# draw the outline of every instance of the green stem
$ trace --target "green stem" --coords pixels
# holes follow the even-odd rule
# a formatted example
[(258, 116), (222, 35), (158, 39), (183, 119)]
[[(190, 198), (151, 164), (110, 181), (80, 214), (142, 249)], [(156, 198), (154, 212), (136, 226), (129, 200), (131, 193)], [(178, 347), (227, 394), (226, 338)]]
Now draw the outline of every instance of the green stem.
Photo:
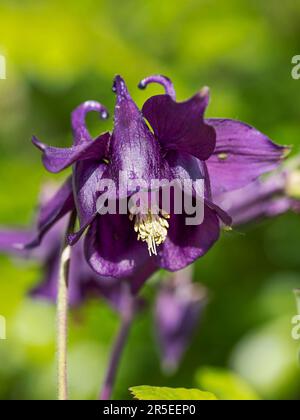
[[(60, 262), (58, 284), (57, 305), (57, 355), (58, 377), (58, 400), (68, 400), (68, 386), (67, 363), (67, 350), (68, 328), (68, 282), (70, 262), (71, 252), (71, 248), (67, 243), (66, 238), (65, 240), (62, 249)], [(66, 235), (74, 229), (76, 218), (76, 214), (73, 212), (70, 217), (69, 225), (66, 232)]]

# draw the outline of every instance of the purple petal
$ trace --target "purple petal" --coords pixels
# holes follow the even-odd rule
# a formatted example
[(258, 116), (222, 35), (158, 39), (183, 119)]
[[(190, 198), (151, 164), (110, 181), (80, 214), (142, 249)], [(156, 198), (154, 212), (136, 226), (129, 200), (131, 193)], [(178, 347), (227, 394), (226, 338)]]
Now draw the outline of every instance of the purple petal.
[[(95, 280), (96, 276), (88, 266), (83, 256), (82, 245), (81, 243), (73, 247), (71, 251), (71, 255), (69, 277), (69, 304), (72, 306), (77, 306), (83, 303), (90, 293), (91, 291), (91, 285)], [(55, 303), (57, 299), (58, 280), (60, 260), (60, 246), (58, 246), (53, 254), (49, 254), (44, 264), (44, 278), (41, 284), (35, 287), (30, 293), (31, 296), (37, 298), (49, 301)], [(93, 286), (93, 294), (99, 294), (99, 287)]]
[(240, 226), (249, 223), (261, 220), (278, 216), (287, 212), (292, 209), (292, 200), (287, 197), (280, 197), (261, 203), (257, 203), (251, 207), (244, 209), (243, 212), (236, 213), (233, 217), (234, 226)]
[[(116, 288), (116, 279), (106, 279), (104, 280), (93, 272), (85, 260), (83, 252), (83, 241), (72, 247), (71, 253), (69, 279), (69, 302), (71, 306), (78, 306), (84, 302), (89, 296), (101, 296), (105, 295), (108, 300), (112, 299), (111, 305), (115, 307), (117, 305), (116, 298), (117, 293)], [(57, 298), (58, 279), (60, 260), (60, 240), (55, 250), (49, 254), (45, 260), (43, 269), (44, 273), (44, 280), (30, 292), (30, 296), (37, 298), (46, 300), (55, 303)]]
[(172, 171), (174, 177), (182, 180), (186, 179), (190, 179), (194, 181), (203, 179), (205, 188), (205, 201), (208, 206), (217, 213), (219, 217), (223, 222), (227, 226), (231, 225), (232, 221), (231, 217), (223, 210), (209, 199), (210, 195), (210, 191), (208, 175), (206, 171), (206, 167), (205, 163), (194, 157), (190, 155), (185, 153), (181, 153), (172, 151), (167, 154), (166, 158)]
[[(156, 268), (150, 259), (142, 266), (137, 269), (132, 275), (121, 280), (116, 278), (99, 276), (87, 263), (83, 251), (83, 242), (81, 241), (72, 248), (72, 252), (70, 270), (70, 297), (72, 301), (78, 304), (90, 296), (95, 296), (105, 298), (112, 307), (120, 313), (126, 311), (128, 302), (129, 295), (136, 294), (145, 281), (152, 275)], [(138, 306), (142, 302), (136, 301)]]
[(222, 221), (225, 226), (230, 227), (232, 224), (232, 219), (231, 215), (216, 204), (207, 199), (205, 199), (205, 204), (218, 215), (219, 219)]
[(204, 219), (202, 224), (190, 226), (185, 224), (185, 215), (171, 215), (169, 222), (170, 227), (169, 228), (166, 240), (159, 250), (159, 265), (164, 268), (170, 271), (176, 271), (182, 269), (207, 253), (207, 252), (219, 238), (220, 232), (219, 220), (217, 214), (209, 206), (205, 205), (204, 214)]
[(166, 156), (166, 160), (167, 160), (172, 172), (174, 178), (183, 180), (186, 179), (190, 179), (193, 181), (200, 180), (204, 180), (205, 176), (203, 166), (203, 162), (191, 155), (186, 153), (182, 153), (175, 151), (169, 151)]
[(0, 253), (6, 253), (22, 257), (26, 257), (28, 255), (28, 251), (24, 250), (24, 248), (33, 238), (34, 234), (32, 231), (20, 230), (16, 230), (0, 229)]
[(67, 148), (59, 148), (46, 145), (42, 143), (34, 136), (32, 140), (34, 145), (43, 152), (43, 162), (46, 169), (53, 173), (57, 173), (68, 167), (76, 162), (89, 159), (95, 159), (100, 160), (106, 157), (107, 153), (110, 136), (109, 133), (105, 133), (93, 141), (81, 142), (80, 144)]
[(223, 208), (225, 208), (232, 217), (234, 226), (238, 226), (262, 219), (277, 216), (293, 209), (293, 200), (285, 195), (286, 177), (285, 172), (280, 173), (276, 173), (265, 180), (258, 180), (241, 189), (225, 193), (219, 196), (217, 200)]
[(39, 212), (37, 227), (37, 232), (34, 239), (26, 245), (26, 248), (30, 248), (38, 246), (44, 236), (54, 224), (61, 220), (64, 216), (75, 208), (72, 186), (72, 178), (70, 177), (57, 192), (51, 199), (41, 205)]
[[(136, 296), (138, 292), (145, 282), (157, 269), (157, 265), (155, 264), (155, 260), (149, 257), (145, 263), (141, 266), (130, 276), (120, 279), (109, 277), (102, 277), (98, 275), (88, 266), (88, 268), (93, 275), (88, 287), (94, 294), (104, 297), (113, 308), (120, 312), (125, 312), (128, 301), (128, 293), (132, 296)], [(137, 310), (142, 303), (141, 300), (137, 299)]]
[(70, 236), (70, 243), (73, 244), (79, 239), (85, 230), (93, 221), (97, 214), (97, 199), (99, 196), (99, 183), (107, 167), (107, 165), (98, 161), (91, 160), (84, 162), (78, 162), (74, 169), (73, 180), (75, 195), (76, 208), (80, 223), (80, 230)]
[(265, 205), (260, 208), (260, 214), (257, 214), (257, 219), (267, 217), (265, 218), (270, 218), (278, 216), (287, 212), (291, 210), (293, 206), (293, 202), (290, 198), (286, 197), (279, 197), (281, 198), (276, 198), (270, 202), (269, 203), (265, 203)]
[[(81, 241), (72, 247), (71, 254), (69, 278), (69, 302), (72, 307), (78, 306), (84, 303), (87, 299), (92, 297), (103, 298), (107, 301), (110, 306), (120, 313), (126, 310), (130, 288), (135, 289), (134, 294), (153, 271), (149, 271), (149, 264), (142, 268), (133, 276), (123, 280), (119, 280), (111, 277), (102, 277), (95, 273), (86, 262), (83, 252), (83, 242)], [(59, 243), (56, 249), (48, 255), (43, 266), (44, 278), (41, 284), (37, 285), (30, 293), (30, 296), (55, 303), (57, 298), (57, 290), (59, 269), (60, 249)], [(138, 299), (136, 309), (138, 309), (141, 303)]]
[(175, 150), (193, 155), (201, 160), (205, 160), (209, 158), (215, 149), (216, 136), (213, 128), (205, 123), (204, 118), (204, 113), (209, 101), (209, 90), (205, 88), (189, 100), (181, 103), (176, 103), (169, 95), (160, 95), (152, 97), (146, 101), (142, 110), (143, 114), (150, 124), (162, 147), (167, 150)]
[(85, 238), (85, 252), (87, 260), (94, 271), (103, 276), (122, 278), (132, 276), (147, 260), (149, 256), (146, 246), (138, 241), (132, 221), (130, 222), (127, 215), (113, 215), (108, 214), (97, 216), (88, 231)]
[(79, 106), (73, 111), (71, 120), (74, 137), (74, 145), (69, 148), (60, 148), (48, 146), (42, 143), (34, 136), (32, 140), (34, 145), (43, 152), (43, 163), (47, 170), (56, 173), (61, 171), (76, 162), (88, 159), (96, 159), (100, 160), (105, 157), (108, 149), (109, 133), (106, 133), (100, 136), (94, 141), (88, 131), (85, 120), (87, 113), (94, 111), (98, 112), (101, 118), (105, 120), (108, 116), (108, 113), (105, 107), (100, 103), (93, 101), (87, 101)]
[(110, 164), (109, 167), (109, 178), (119, 181), (119, 171), (125, 171), (129, 180), (142, 180), (148, 183), (153, 179), (161, 179), (166, 178), (166, 165), (160, 150), (160, 146), (145, 122), (141, 113), (131, 98), (124, 81), (120, 76), (116, 76), (114, 84), (114, 90), (117, 95), (114, 119), (114, 128), (110, 144), (109, 157)]
[(87, 263), (84, 254), (83, 246), (85, 242), (81, 241), (72, 247), (69, 280), (69, 294), (70, 300), (73, 305), (79, 305), (89, 298), (93, 297), (104, 298), (113, 308), (121, 313), (124, 308), (128, 293), (128, 288), (125, 283), (114, 278), (102, 277), (93, 271)]
[(162, 85), (165, 89), (165, 93), (171, 97), (175, 102), (176, 98), (176, 93), (173, 85), (171, 80), (168, 77), (160, 75), (153, 75), (148, 77), (141, 80), (138, 86), (141, 89), (145, 89), (149, 83), (157, 83)]
[(287, 152), (287, 148), (275, 144), (267, 137), (254, 128), (242, 122), (231, 120), (211, 119), (207, 119), (206, 122), (216, 129), (217, 137), (217, 142), (215, 152), (206, 163), (208, 168), (211, 184), (213, 196), (223, 192), (241, 188), (257, 178), (261, 175), (274, 169), (281, 163)]

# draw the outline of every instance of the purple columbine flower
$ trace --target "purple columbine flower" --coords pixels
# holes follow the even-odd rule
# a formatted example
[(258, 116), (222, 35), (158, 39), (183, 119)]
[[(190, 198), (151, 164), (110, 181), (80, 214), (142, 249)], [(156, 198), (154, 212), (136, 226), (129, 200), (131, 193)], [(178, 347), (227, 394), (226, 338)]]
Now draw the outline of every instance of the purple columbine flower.
[[(141, 113), (131, 98), (123, 79), (117, 75), (113, 87), (116, 97), (113, 132), (103, 134), (93, 141), (85, 126), (85, 114), (90, 111), (98, 111), (103, 119), (108, 116), (107, 110), (98, 102), (88, 102), (76, 109), (72, 115), (72, 123), (74, 134), (74, 146), (64, 149), (46, 146), (34, 138), (33, 142), (43, 153), (44, 166), (51, 172), (59, 172), (72, 164), (75, 203), (80, 223), (80, 230), (69, 239), (73, 245), (88, 227), (85, 239), (85, 255), (91, 267), (100, 275), (116, 277), (130, 276), (148, 262), (150, 253), (153, 266), (175, 271), (183, 268), (205, 254), (218, 239), (220, 232), (220, 218), (224, 224), (230, 224), (231, 220), (224, 211), (212, 202), (212, 194), (242, 187), (262, 174), (275, 168), (284, 156), (286, 149), (276, 145), (255, 129), (238, 121), (205, 119), (204, 114), (209, 101), (209, 90), (204, 88), (189, 100), (181, 103), (175, 102), (175, 92), (170, 80), (162, 76), (155, 76), (141, 81), (140, 88), (151, 82), (161, 83), (165, 88), (166, 94), (152, 97), (145, 102)], [(205, 183), (204, 219), (202, 224), (190, 226), (185, 223), (185, 214), (165, 213), (162, 207), (155, 215), (150, 208), (138, 214), (113, 214), (99, 215), (96, 203), (101, 191), (97, 187), (102, 179), (108, 179), (118, 183), (119, 171), (125, 171), (129, 180), (143, 180), (148, 186), (153, 179), (187, 179), (192, 180), (203, 179)], [(72, 192), (71, 180), (68, 180), (63, 188), (47, 211), (47, 217), (42, 220), (39, 226), (39, 240), (49, 227), (74, 206), (71, 202)], [(131, 197), (133, 191), (122, 192), (118, 190), (117, 200)]]
[(234, 226), (238, 226), (265, 219), (275, 217), (290, 211), (300, 213), (300, 171), (294, 167), (296, 162), (298, 165), (299, 159), (286, 162), (283, 167), (264, 178), (260, 179), (241, 189), (219, 195), (216, 200), (232, 217)]
[(189, 268), (174, 274), (173, 278), (163, 284), (157, 298), (155, 308), (155, 329), (161, 356), (163, 369), (168, 372), (172, 372), (176, 370), (185, 352), (189, 346), (194, 333), (199, 324), (200, 318), (206, 302), (206, 292), (204, 288), (198, 284), (192, 283), (191, 273)]
[[(23, 230), (0, 229), (0, 253), (6, 253), (27, 260), (32, 260), (36, 261), (42, 265), (43, 273), (43, 278), (39, 284), (30, 291), (31, 296), (52, 302), (56, 302), (57, 294), (61, 247), (63, 239), (63, 235), (66, 229), (67, 221), (66, 216), (47, 231), (42, 240), (40, 246), (29, 249), (25, 246), (36, 236), (35, 229)], [(75, 307), (81, 305), (88, 297), (97, 297), (104, 298), (116, 310), (121, 313), (127, 310), (128, 297), (130, 293), (130, 285), (135, 284), (137, 288), (153, 273), (144, 266), (144, 270), (136, 273), (134, 278), (119, 280), (113, 278), (101, 277), (91, 269), (84, 258), (83, 245), (83, 241), (79, 241), (72, 248), (70, 262), (69, 289), (69, 301), (71, 306)], [(43, 209), (48, 208), (49, 204), (48, 200), (43, 199), (40, 207), (38, 220), (41, 218)], [(47, 197), (50, 195), (47, 187)], [(140, 305), (138, 299), (135, 304)]]

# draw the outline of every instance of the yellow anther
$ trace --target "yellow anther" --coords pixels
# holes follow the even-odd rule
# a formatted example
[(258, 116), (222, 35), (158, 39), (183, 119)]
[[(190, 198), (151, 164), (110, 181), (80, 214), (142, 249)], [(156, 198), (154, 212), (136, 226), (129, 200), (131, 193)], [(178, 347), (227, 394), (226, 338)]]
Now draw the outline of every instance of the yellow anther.
[[(158, 214), (152, 214), (149, 210), (148, 214), (139, 214), (135, 215), (135, 219), (134, 230), (138, 234), (137, 239), (147, 243), (148, 249), (150, 255), (157, 255), (157, 246), (161, 245), (165, 240), (167, 236), (168, 232), (169, 224), (167, 220), (170, 216), (165, 213), (160, 215)], [(129, 217), (132, 221), (134, 217), (131, 213)]]

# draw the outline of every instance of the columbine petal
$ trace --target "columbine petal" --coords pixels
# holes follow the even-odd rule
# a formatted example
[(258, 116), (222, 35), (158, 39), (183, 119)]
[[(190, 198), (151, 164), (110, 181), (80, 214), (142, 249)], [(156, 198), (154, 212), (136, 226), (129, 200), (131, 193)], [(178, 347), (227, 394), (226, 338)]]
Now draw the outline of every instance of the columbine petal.
[(96, 140), (89, 142), (82, 142), (69, 148), (61, 148), (49, 146), (42, 143), (34, 136), (32, 140), (34, 145), (43, 152), (43, 162), (46, 169), (53, 173), (58, 173), (76, 162), (89, 159), (101, 159), (106, 157), (108, 145), (110, 137), (109, 133), (105, 133), (97, 138)]
[[(69, 304), (72, 306), (78, 306), (83, 303), (86, 298), (93, 295), (99, 296), (101, 294), (100, 279), (90, 268), (87, 264), (84, 258), (82, 246), (82, 242), (72, 247), (70, 262), (69, 289)], [(30, 291), (30, 295), (33, 297), (46, 300), (55, 303), (57, 299), (58, 280), (60, 260), (60, 250), (59, 241), (60, 237), (57, 237), (57, 245), (53, 252), (48, 254), (48, 255), (44, 262), (44, 277), (43, 281)]]
[(107, 167), (106, 164), (91, 160), (86, 162), (78, 162), (74, 170), (73, 178), (75, 202), (80, 224), (80, 228), (78, 232), (74, 233), (69, 236), (69, 243), (72, 245), (77, 242), (85, 230), (93, 221), (97, 214), (97, 199), (100, 193), (98, 187), (101, 179)]
[(164, 268), (170, 271), (176, 271), (182, 269), (193, 262), (198, 258), (203, 256), (219, 238), (220, 232), (219, 220), (216, 212), (205, 205), (204, 210), (204, 219), (201, 225), (186, 225), (185, 215), (172, 215), (169, 221), (169, 226), (168, 235), (164, 243), (160, 248), (159, 253), (159, 265)]
[(0, 229), (0, 253), (6, 253), (13, 254), (19, 256), (24, 256), (28, 254), (23, 248), (33, 239), (34, 235), (33, 231), (19, 230), (14, 230)]
[[(105, 170), (107, 166), (103, 163), (103, 159), (108, 153), (109, 139), (102, 144), (104, 148), (100, 153), (96, 153), (83, 161), (77, 161), (74, 166), (73, 173), (73, 178), (74, 194), (77, 212), (80, 224), (80, 228), (78, 232), (74, 233), (69, 236), (69, 242), (73, 245), (77, 242), (87, 227), (93, 220), (97, 214), (96, 203), (99, 195), (98, 186)], [(108, 118), (107, 109), (100, 103), (92, 101), (88, 101), (79, 106), (72, 114), (72, 125), (74, 137), (74, 144), (77, 146), (83, 143), (93, 144), (91, 136), (86, 126), (86, 116), (88, 112), (97, 111), (102, 119)]]
[(233, 222), (235, 227), (238, 226), (244, 225), (251, 222), (258, 221), (263, 219), (275, 217), (285, 213), (292, 209), (292, 200), (287, 197), (279, 197), (267, 201), (255, 204), (248, 208), (246, 208), (241, 212), (237, 213), (233, 213)]
[[(110, 277), (102, 277), (95, 273), (89, 266), (84, 258), (83, 247), (83, 241), (72, 247), (70, 263), (69, 288), (69, 303), (72, 307), (76, 307), (84, 303), (84, 301), (91, 297), (104, 298), (112, 308), (121, 313), (126, 310), (128, 298), (128, 294), (131, 294), (130, 289), (136, 294), (139, 288), (144, 282), (153, 272), (148, 263), (131, 277), (120, 280)], [(49, 253), (44, 262), (44, 277), (43, 281), (30, 291), (30, 296), (55, 303), (57, 299), (57, 292), (60, 254), (59, 237), (57, 237), (57, 245), (53, 252)], [(137, 310), (141, 307), (142, 301), (138, 299), (136, 300)]]
[(204, 193), (203, 198), (207, 206), (217, 213), (219, 217), (222, 221), (227, 226), (231, 225), (232, 221), (231, 217), (221, 208), (217, 205), (211, 201), (210, 187), (209, 182), (209, 178), (206, 172), (206, 164), (198, 159), (190, 155), (185, 153), (181, 153), (172, 151), (167, 154), (166, 157), (172, 172), (175, 178), (182, 180), (188, 179), (194, 181), (203, 180), (204, 184)]
[(228, 192), (216, 197), (216, 201), (229, 212), (233, 219), (233, 224), (235, 227), (263, 219), (277, 216), (291, 210), (296, 210), (295, 205), (297, 201), (288, 196), (286, 192), (286, 188), (288, 176), (288, 170), (283, 170), (274, 173), (265, 179), (260, 179), (252, 183), (241, 189)]
[(99, 275), (119, 278), (120, 277), (127, 277), (132, 275), (146, 262), (149, 257), (147, 249), (141, 242), (137, 241), (137, 237), (133, 227), (133, 223), (130, 222), (127, 215), (112, 215), (108, 214), (99, 216), (95, 219), (88, 231), (85, 238), (85, 253), (87, 260), (94, 271), (96, 271)]
[(142, 180), (148, 183), (153, 179), (161, 179), (166, 177), (166, 169), (159, 145), (145, 122), (141, 113), (131, 98), (124, 81), (120, 76), (116, 76), (114, 84), (114, 90), (117, 96), (114, 119), (114, 128), (110, 144), (109, 157), (109, 178), (119, 180), (119, 171), (125, 171), (129, 180)]
[(34, 239), (26, 245), (26, 248), (31, 248), (39, 245), (43, 237), (49, 230), (53, 225), (61, 219), (68, 213), (73, 210), (74, 210), (75, 206), (73, 195), (72, 184), (72, 178), (70, 177), (50, 200), (42, 204), (39, 211), (39, 215), (37, 223), (37, 232)]
[(205, 177), (203, 162), (191, 155), (186, 153), (182, 153), (175, 151), (169, 151), (166, 155), (166, 159), (172, 171), (173, 177), (183, 180), (185, 179), (189, 179), (193, 181), (200, 180), (204, 181)]
[(34, 145), (43, 152), (43, 161), (44, 165), (48, 171), (55, 173), (59, 172), (78, 161), (90, 159), (96, 159), (100, 160), (106, 157), (110, 135), (109, 133), (105, 133), (93, 141), (86, 126), (85, 120), (87, 113), (94, 111), (99, 113), (101, 119), (106, 119), (108, 115), (107, 109), (101, 104), (95, 101), (88, 101), (78, 106), (73, 112), (71, 120), (74, 139), (74, 145), (69, 148), (61, 148), (49, 146), (42, 143), (34, 136), (32, 140)]
[(188, 101), (180, 103), (175, 102), (169, 95), (162, 95), (154, 96), (147, 100), (144, 105), (142, 111), (143, 114), (150, 124), (162, 147), (167, 150), (175, 150), (191, 154), (201, 160), (206, 160), (213, 152), (215, 147), (216, 137), (214, 129), (204, 122), (204, 114), (209, 101), (209, 90), (206, 87)]
[(216, 130), (217, 138), (216, 148), (213, 154), (206, 163), (208, 168), (211, 184), (213, 196), (220, 193), (240, 188), (248, 184), (264, 173), (268, 172), (276, 168), (285, 156), (288, 149), (284, 147), (274, 144), (269, 138), (254, 128), (244, 123), (237, 121), (225, 119), (209, 119), (205, 121), (212, 126)]

